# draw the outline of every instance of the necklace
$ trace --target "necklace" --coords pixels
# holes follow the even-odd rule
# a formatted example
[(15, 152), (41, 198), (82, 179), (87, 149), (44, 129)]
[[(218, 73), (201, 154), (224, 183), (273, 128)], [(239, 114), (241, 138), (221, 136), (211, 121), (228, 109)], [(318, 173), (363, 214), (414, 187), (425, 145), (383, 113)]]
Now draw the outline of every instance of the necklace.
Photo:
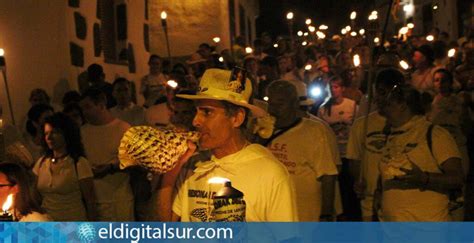
[(51, 161), (53, 164), (58, 162), (58, 161), (63, 159), (69, 155), (67, 153), (58, 157), (54, 157), (54, 155), (51, 160)]

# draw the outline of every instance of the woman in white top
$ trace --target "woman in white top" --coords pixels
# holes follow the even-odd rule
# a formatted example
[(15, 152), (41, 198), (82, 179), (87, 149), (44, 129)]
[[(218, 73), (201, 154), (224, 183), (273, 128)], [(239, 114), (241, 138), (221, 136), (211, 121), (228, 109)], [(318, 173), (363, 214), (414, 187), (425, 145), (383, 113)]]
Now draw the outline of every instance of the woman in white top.
[(12, 206), (9, 210), (12, 214), (14, 220), (22, 222), (32, 222), (51, 221), (51, 218), (45, 214), (45, 210), (41, 208), (41, 197), (36, 189), (34, 176), (23, 166), (20, 163), (4, 162), (0, 164), (0, 203), (5, 203), (10, 193), (13, 197), (13, 202)]
[(84, 149), (81, 140), (80, 132), (79, 128), (73, 120), (63, 113), (57, 113), (46, 119), (43, 127), (44, 133), (43, 145), (46, 152), (44, 156), (38, 160), (33, 169), (34, 172), (38, 177), (37, 187), (43, 198), (42, 206), (53, 219), (57, 221), (79, 221), (96, 220), (96, 215), (95, 198), (93, 182), (93, 173), (88, 161), (84, 158)]

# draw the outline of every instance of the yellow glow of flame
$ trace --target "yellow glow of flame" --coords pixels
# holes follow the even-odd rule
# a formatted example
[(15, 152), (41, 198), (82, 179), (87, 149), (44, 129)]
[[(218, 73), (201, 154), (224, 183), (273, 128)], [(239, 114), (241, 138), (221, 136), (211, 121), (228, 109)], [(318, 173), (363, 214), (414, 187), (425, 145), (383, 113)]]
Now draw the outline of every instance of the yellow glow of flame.
[(351, 27), (349, 25), (345, 27), (345, 29), (347, 32), (351, 31)]
[(178, 83), (174, 80), (168, 80), (167, 83), (167, 85), (174, 89), (178, 87)]
[(7, 198), (2, 207), (2, 210), (5, 212), (9, 210), (10, 209), (11, 209), (13, 202), (13, 194), (9, 194)]
[(448, 57), (454, 57), (456, 52), (456, 49), (453, 48), (449, 50), (448, 53)]
[(309, 64), (305, 66), (305, 70), (307, 70), (307, 71), (312, 69), (312, 65)]
[(208, 184), (224, 184), (226, 182), (230, 182), (230, 180), (226, 178), (220, 177), (213, 177), (208, 180)]
[(401, 60), (399, 63), (400, 66), (405, 70), (407, 70), (409, 68), (409, 64), (404, 60)]
[(245, 50), (247, 54), (249, 54), (253, 52), (253, 49), (250, 47), (246, 47)]
[(426, 40), (431, 42), (432, 41), (434, 40), (434, 36), (432, 35), (428, 35), (427, 37), (426, 35)]
[(308, 26), (308, 30), (311, 32), (313, 32), (317, 29), (313, 26)]
[(278, 44), (274, 44), (273, 46), (274, 48), (278, 48)]
[(374, 21), (372, 20), (377, 20), (378, 18), (378, 12), (374, 10), (375, 11), (372, 11), (368, 18), (369, 20)]
[(357, 36), (357, 33), (354, 31), (349, 34), (354, 37)]
[(265, 101), (268, 101), (269, 100), (268, 96), (267, 96), (263, 97), (264, 102)]
[(311, 19), (306, 19), (305, 23), (307, 24), (305, 25), (309, 25), (313, 22), (312, 21)]
[(407, 26), (409, 29), (413, 29), (414, 28), (414, 24), (412, 23), (408, 23)]
[(348, 31), (344, 28), (341, 30), (341, 34), (345, 35), (347, 32)]
[(297, 34), (299, 36), (303, 36), (303, 32), (302, 31), (298, 31)]
[(360, 65), (360, 56), (357, 54), (356, 53), (353, 57), (353, 62), (355, 67), (359, 67)]
[(316, 33), (319, 39), (324, 39), (326, 36), (323, 32), (319, 31), (316, 32), (318, 33)]
[(364, 35), (365, 33), (365, 29), (360, 29), (359, 32), (360, 35)]
[(167, 18), (167, 13), (164, 11), (162, 11), (161, 14), (161, 19), (163, 19), (163, 20)]
[(308, 36), (308, 32), (304, 32), (304, 36)]
[(303, 41), (302, 44), (302, 46), (306, 46), (308, 43), (305, 41)]
[(327, 30), (328, 28), (328, 26), (324, 25), (320, 25), (319, 28), (321, 30)]
[(413, 13), (414, 9), (414, 5), (412, 4), (408, 4), (403, 6), (403, 11), (407, 13), (408, 14), (409, 14)]
[(356, 19), (357, 14), (354, 10), (352, 13), (351, 11), (350, 18), (352, 20)]
[(294, 16), (293, 12), (288, 12), (286, 16), (286, 17), (288, 20), (292, 20)]
[(220, 57), (218, 58), (219, 62), (223, 63), (224, 62), (224, 58), (222, 57)]
[(3, 48), (0, 48), (0, 56), (4, 56), (5, 52)]
[(399, 30), (399, 34), (402, 35), (406, 35), (408, 32), (409, 28), (407, 27), (403, 27)]
[(221, 39), (219, 38), (221, 37), (214, 37), (213, 40), (215, 43), (219, 43)]

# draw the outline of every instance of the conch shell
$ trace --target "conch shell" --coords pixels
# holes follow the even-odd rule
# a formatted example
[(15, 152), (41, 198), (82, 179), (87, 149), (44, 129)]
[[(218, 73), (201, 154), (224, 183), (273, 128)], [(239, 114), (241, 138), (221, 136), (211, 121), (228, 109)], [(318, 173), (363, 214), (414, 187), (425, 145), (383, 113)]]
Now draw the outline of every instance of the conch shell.
[(174, 168), (179, 159), (188, 149), (187, 140), (195, 142), (199, 140), (199, 133), (195, 132), (177, 132), (171, 129), (157, 128), (146, 126), (135, 126), (126, 131), (121, 140), (118, 157), (120, 161), (120, 168), (123, 169), (132, 166), (139, 165), (149, 170), (154, 173), (163, 174)]

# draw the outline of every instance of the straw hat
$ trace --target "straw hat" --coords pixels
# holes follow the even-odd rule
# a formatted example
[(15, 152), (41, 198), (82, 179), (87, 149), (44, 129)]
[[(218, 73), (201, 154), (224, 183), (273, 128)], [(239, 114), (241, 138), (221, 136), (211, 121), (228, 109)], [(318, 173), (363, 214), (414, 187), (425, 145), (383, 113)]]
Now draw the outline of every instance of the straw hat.
[(236, 105), (248, 108), (252, 113), (254, 117), (261, 117), (267, 114), (263, 109), (249, 103), (252, 92), (252, 85), (249, 79), (245, 78), (245, 81), (239, 80), (246, 76), (241, 73), (235, 72), (239, 74), (232, 75), (233, 72), (228, 70), (214, 69), (207, 69), (201, 78), (200, 85), (197, 95), (190, 95), (178, 94), (177, 97), (194, 100), (205, 99), (226, 101)]

